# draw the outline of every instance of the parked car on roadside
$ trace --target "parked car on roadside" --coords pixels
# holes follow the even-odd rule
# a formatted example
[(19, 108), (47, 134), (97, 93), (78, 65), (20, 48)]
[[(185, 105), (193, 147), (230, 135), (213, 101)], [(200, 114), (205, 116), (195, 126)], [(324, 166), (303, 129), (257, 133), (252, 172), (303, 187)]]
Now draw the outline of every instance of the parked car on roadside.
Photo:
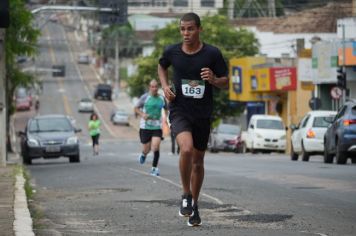
[(310, 155), (322, 155), (324, 152), (324, 136), (326, 131), (329, 124), (328, 120), (332, 119), (336, 116), (336, 111), (310, 111), (303, 117), (298, 125), (292, 124), (290, 127), (292, 131), (291, 142), (291, 160), (296, 161), (300, 154), (303, 161), (309, 161)]
[(346, 102), (338, 111), (335, 117), (331, 122), (330, 126), (328, 127), (324, 137), (324, 163), (333, 163), (334, 156), (336, 159), (336, 164), (346, 164), (348, 158), (351, 158), (352, 163), (356, 163), (356, 100), (351, 100)]
[(78, 106), (78, 111), (81, 112), (93, 112), (94, 110), (94, 105), (91, 99), (87, 98), (83, 98), (79, 101)]
[(280, 152), (285, 152), (286, 146), (286, 128), (283, 123), (282, 119), (278, 116), (268, 115), (252, 115), (246, 132), (242, 132), (242, 140), (245, 146), (244, 149), (253, 153), (258, 151), (267, 152), (275, 151)]
[(31, 104), (29, 99), (25, 98), (16, 98), (15, 102), (15, 106), (17, 111), (21, 111), (25, 110), (27, 111), (31, 109)]
[(78, 64), (90, 64), (90, 59), (89, 55), (85, 54), (80, 54), (78, 57)]
[(112, 99), (112, 89), (111, 85), (107, 84), (98, 84), (95, 89), (94, 94), (94, 98), (97, 99), (105, 99), (111, 101)]
[(119, 124), (129, 126), (129, 114), (124, 110), (114, 110), (111, 114), (111, 120), (114, 125)]
[(28, 165), (32, 164), (32, 160), (36, 158), (58, 158), (62, 156), (69, 157), (70, 162), (80, 162), (80, 158), (79, 141), (76, 133), (82, 130), (74, 128), (67, 116), (63, 115), (44, 115), (42, 116), (37, 116), (29, 120), (24, 131), (20, 131), (19, 135), (21, 138), (21, 153), (23, 158), (23, 162)]
[(32, 94), (31, 90), (27, 88), (23, 87), (18, 87), (17, 89), (16, 87), (15, 93), (15, 97), (14, 99), (16, 100), (21, 99), (25, 99), (29, 101), (31, 107), (33, 102)]
[(227, 151), (242, 152), (241, 132), (241, 128), (239, 125), (229, 124), (224, 124), (222, 123), (212, 130), (209, 141), (208, 145), (208, 149), (212, 152), (217, 152), (223, 150), (223, 151)]

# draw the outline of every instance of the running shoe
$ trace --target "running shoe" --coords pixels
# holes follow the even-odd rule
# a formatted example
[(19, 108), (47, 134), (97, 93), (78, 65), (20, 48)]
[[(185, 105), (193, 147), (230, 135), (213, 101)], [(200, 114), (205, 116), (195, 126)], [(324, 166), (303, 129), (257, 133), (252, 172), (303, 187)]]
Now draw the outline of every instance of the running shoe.
[(150, 174), (153, 176), (159, 176), (160, 174), (160, 172), (158, 168), (156, 167), (152, 167)]
[(193, 215), (189, 217), (187, 224), (189, 226), (200, 226), (202, 224), (198, 209), (198, 207), (199, 206), (195, 205), (193, 207)]
[(190, 194), (183, 194), (182, 196), (182, 200), (179, 212), (179, 215), (182, 216), (186, 217), (191, 216), (193, 212), (192, 205), (192, 195)]
[(139, 156), (139, 162), (140, 164), (144, 164), (146, 159), (146, 156), (142, 154)]

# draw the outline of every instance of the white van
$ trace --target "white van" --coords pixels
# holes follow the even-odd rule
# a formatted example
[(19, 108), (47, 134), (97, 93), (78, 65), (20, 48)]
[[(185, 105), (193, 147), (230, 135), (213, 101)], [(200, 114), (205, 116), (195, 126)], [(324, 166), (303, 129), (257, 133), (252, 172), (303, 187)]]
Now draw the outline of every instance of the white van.
[(286, 148), (286, 129), (281, 118), (277, 116), (265, 115), (253, 115), (250, 120), (247, 131), (243, 132), (242, 137), (244, 144), (244, 151), (249, 151), (253, 152), (260, 151), (272, 151), (285, 152)]

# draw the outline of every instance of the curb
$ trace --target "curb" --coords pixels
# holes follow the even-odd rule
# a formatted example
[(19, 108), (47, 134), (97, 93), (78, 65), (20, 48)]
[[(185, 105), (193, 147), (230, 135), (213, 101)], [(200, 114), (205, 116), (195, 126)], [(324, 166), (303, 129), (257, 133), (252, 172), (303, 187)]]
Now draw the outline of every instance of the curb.
[(20, 173), (16, 175), (15, 191), (14, 196), (15, 194), (14, 201), (14, 215), (15, 219), (13, 225), (13, 229), (16, 236), (33, 236), (35, 235), (33, 231), (32, 224), (32, 220), (28, 207), (26, 194), (24, 189), (25, 185), (25, 177), (24, 179), (22, 168), (21, 169)]

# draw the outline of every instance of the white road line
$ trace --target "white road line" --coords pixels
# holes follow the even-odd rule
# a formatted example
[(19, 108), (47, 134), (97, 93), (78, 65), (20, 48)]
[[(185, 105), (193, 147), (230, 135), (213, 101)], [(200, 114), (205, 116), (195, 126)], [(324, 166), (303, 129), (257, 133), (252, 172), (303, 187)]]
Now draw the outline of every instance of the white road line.
[[(212, 200), (216, 202), (217, 204), (222, 205), (224, 204), (221, 200), (208, 194), (201, 192), (201, 195)], [(181, 188), (181, 185), (169, 179), (159, 176), (155, 177), (170, 184), (176, 186), (176, 187)], [(140, 170), (135, 169), (131, 168), (128, 169), (130, 170), (137, 173), (145, 175), (149, 175), (149, 174)]]
[[(84, 87), (88, 97), (91, 97), (91, 95), (90, 91), (86, 85), (84, 81), (83, 77), (80, 70), (79, 69), (78, 65), (75, 62), (74, 57), (71, 45), (68, 42), (67, 36), (63, 29), (62, 27), (62, 32), (65, 38), (65, 43), (67, 44), (69, 51), (71, 59), (78, 73), (80, 78), (83, 83)], [(108, 124), (105, 121), (99, 111), (99, 110), (95, 104), (94, 103), (94, 108), (99, 117), (99, 118), (102, 122), (109, 133), (114, 137), (116, 137), (115, 133), (110, 129)]]
[(12, 148), (14, 152), (14, 153), (18, 153), (17, 150), (17, 146), (16, 144), (17, 140), (15, 127), (14, 122), (16, 118), (16, 113), (14, 113), (11, 120), (10, 127), (12, 135), (11, 140), (12, 138)]

